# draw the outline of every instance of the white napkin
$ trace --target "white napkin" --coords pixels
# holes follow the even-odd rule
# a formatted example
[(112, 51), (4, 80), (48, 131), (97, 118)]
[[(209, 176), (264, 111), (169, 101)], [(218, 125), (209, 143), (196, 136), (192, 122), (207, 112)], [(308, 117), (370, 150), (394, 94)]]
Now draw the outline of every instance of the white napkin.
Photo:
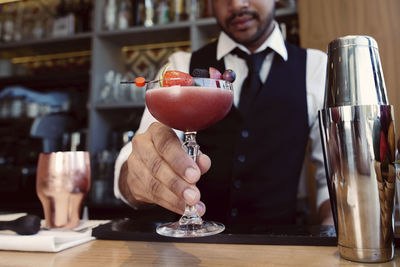
[[(42, 228), (36, 235), (19, 235), (11, 231), (0, 231), (0, 250), (34, 251), (49, 252), (58, 252), (62, 250), (82, 244), (95, 239), (92, 235), (92, 228), (109, 221), (82, 220), (76, 229), (71, 230), (53, 229), (47, 229), (43, 227), (45, 224), (44, 220), (41, 221)], [(24, 213), (14, 214), (0, 215), (0, 220), (2, 221), (13, 220), (25, 215)]]

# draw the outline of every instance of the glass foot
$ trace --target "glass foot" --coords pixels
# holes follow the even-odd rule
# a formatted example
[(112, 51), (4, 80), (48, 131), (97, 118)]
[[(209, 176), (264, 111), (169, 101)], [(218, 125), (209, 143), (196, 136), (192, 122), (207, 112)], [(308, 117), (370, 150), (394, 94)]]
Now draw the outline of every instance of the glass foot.
[(213, 235), (220, 233), (225, 230), (225, 226), (221, 223), (209, 221), (203, 221), (199, 224), (181, 224), (178, 222), (173, 222), (164, 224), (157, 227), (156, 232), (161, 235), (171, 237), (201, 237)]

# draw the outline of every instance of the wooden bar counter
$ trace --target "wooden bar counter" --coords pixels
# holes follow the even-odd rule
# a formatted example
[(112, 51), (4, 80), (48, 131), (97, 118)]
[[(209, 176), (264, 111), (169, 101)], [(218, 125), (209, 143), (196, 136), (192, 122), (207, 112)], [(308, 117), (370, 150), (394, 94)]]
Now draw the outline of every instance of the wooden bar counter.
[(133, 241), (121, 241), (95, 240), (79, 246), (55, 253), (0, 251), (0, 266), (38, 266), (42, 267), (53, 266), (68, 266), (77, 267), (102, 266), (106, 267), (117, 266), (325, 266), (400, 266), (400, 252), (396, 249), (394, 261), (378, 264), (364, 264), (352, 262), (343, 259), (339, 256), (337, 246), (307, 246), (261, 245), (220, 244), (192, 243), (155, 242)]

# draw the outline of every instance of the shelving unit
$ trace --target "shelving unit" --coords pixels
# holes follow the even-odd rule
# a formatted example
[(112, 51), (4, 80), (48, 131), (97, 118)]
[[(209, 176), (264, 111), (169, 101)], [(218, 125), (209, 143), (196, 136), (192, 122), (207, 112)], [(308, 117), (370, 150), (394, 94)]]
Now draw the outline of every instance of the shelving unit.
[[(76, 81), (88, 83), (88, 102), (87, 106), (88, 124), (88, 130), (86, 143), (87, 149), (93, 156), (110, 148), (110, 135), (115, 128), (122, 127), (132, 130), (137, 128), (144, 106), (144, 100), (135, 102), (129, 101), (104, 103), (100, 101), (100, 95), (105, 73), (110, 70), (123, 73), (125, 69), (124, 59), (122, 51), (125, 46), (137, 46), (149, 44), (157, 44), (161, 45), (165, 43), (183, 41), (189, 44), (191, 50), (197, 50), (212, 39), (218, 37), (219, 29), (214, 18), (204, 18), (160, 25), (155, 25), (151, 27), (137, 26), (125, 30), (105, 31), (102, 27), (102, 10), (105, 0), (94, 1), (93, 32), (82, 33), (71, 36), (55, 38), (49, 38), (38, 40), (29, 40), (16, 43), (0, 43), (0, 58), (9, 57), (32, 57), (55, 53), (61, 53), (81, 51), (88, 51), (90, 55), (90, 67), (87, 72), (78, 74), (66, 73), (46, 78), (46, 74), (35, 77), (18, 77), (0, 78), (0, 89), (4, 86), (20, 80), (26, 83), (50, 83), (58, 81), (59, 83)], [(285, 9), (277, 9), (276, 17), (295, 15), (297, 11), (295, 7)], [(94, 182), (99, 177), (92, 177)]]

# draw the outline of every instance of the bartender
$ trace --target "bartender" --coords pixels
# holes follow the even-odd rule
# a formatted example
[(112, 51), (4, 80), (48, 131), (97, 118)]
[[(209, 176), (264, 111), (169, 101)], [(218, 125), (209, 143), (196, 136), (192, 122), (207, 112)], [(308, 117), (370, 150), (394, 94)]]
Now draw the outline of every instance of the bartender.
[(325, 79), (326, 55), (320, 51), (300, 48), (285, 41), (275, 19), (275, 0), (214, 0), (212, 3), (215, 19), (222, 30), (217, 40), (192, 53), (176, 52), (169, 57), (169, 69), (192, 73), (193, 69), (214, 67), (222, 71), (232, 68), (237, 75), (234, 85), (234, 104), (227, 117), (215, 125), (198, 133), (197, 140), (203, 152), (196, 163), (182, 150), (180, 138), (181, 134), (156, 121), (146, 108), (135, 137), (122, 149), (116, 163), (114, 193), (134, 209), (140, 209), (154, 203), (178, 214), (183, 214), (185, 204), (194, 205), (201, 216), (229, 225), (257, 229), (265, 225), (295, 223), (298, 186), (306, 155), (316, 166), (315, 178), (317, 191), (316, 198), (320, 224), (333, 224), (323, 164), (323, 158), (316, 111), (322, 108)]

